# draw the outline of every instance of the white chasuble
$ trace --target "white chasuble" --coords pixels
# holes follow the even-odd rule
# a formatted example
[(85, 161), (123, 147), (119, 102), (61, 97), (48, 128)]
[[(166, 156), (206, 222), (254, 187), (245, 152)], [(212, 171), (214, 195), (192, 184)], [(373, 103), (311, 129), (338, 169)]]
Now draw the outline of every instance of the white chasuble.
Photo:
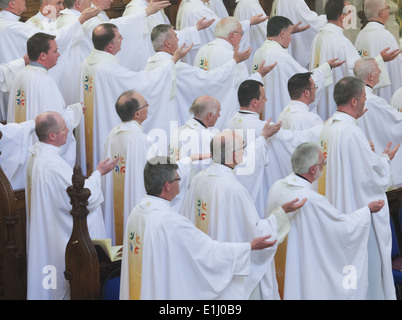
[[(41, 113), (48, 111), (54, 111), (60, 113), (64, 119), (69, 130), (66, 144), (62, 148), (61, 156), (68, 162), (71, 167), (74, 167), (76, 160), (76, 141), (72, 130), (78, 126), (83, 114), (82, 107), (80, 103), (68, 106), (66, 106), (63, 98), (53, 77), (48, 74), (47, 70), (42, 67), (28, 65), (21, 72), (17, 74), (10, 91), (10, 96), (8, 110), (8, 115), (7, 119), (9, 123), (14, 122), (20, 123), (28, 120), (32, 120)], [(35, 135), (34, 142), (38, 141)]]
[[(341, 213), (330, 204), (327, 198), (317, 193), (310, 182), (292, 173), (285, 178), (277, 181), (271, 188), (267, 200), (266, 213), (269, 217), (271, 211), (279, 205), (297, 198), (302, 199), (307, 198), (307, 201), (303, 207), (295, 212), (287, 214), (290, 221), (290, 229), (286, 240), (279, 245), (275, 258), (276, 271), (279, 289), (284, 299), (293, 300), (339, 300), (356, 299), (357, 288), (366, 287), (367, 281), (361, 276), (367, 254), (367, 245), (371, 218), (370, 209), (366, 206), (354, 212)], [(351, 285), (348, 279), (349, 275), (348, 270), (353, 266), (356, 277)]]
[[(31, 186), (26, 188), (30, 201), (29, 206), (30, 210), (27, 216), (27, 255), (28, 259), (27, 290), (27, 298), (38, 300), (56, 300), (69, 298), (69, 285), (64, 276), (65, 264), (65, 248), (71, 236), (73, 225), (73, 219), (70, 213), (72, 207), (66, 190), (72, 183), (73, 169), (59, 156), (60, 148), (44, 143), (38, 142), (30, 148), (32, 154), (28, 160), (27, 182)], [(89, 213), (87, 217), (88, 229), (91, 238), (105, 238), (105, 229), (100, 205), (103, 200), (101, 185), (101, 175), (97, 170), (92, 176), (85, 180), (85, 188), (90, 188), (91, 194), (88, 200), (88, 207)]]
[[(333, 98), (334, 87), (338, 81), (347, 76), (354, 76), (353, 69), (355, 62), (360, 59), (359, 54), (352, 43), (343, 33), (344, 30), (340, 27), (332, 23), (328, 23), (323, 27), (322, 27), (315, 37), (311, 49), (310, 71), (326, 61), (337, 58), (341, 61), (345, 61), (344, 64), (332, 70), (332, 83), (326, 87), (322, 95), (317, 97), (316, 97), (318, 113), (324, 121), (325, 120), (332, 116), (337, 108), (336, 104)], [(389, 81), (385, 66), (381, 56), (376, 56), (376, 60), (382, 72), (380, 87), (389, 85)]]
[[(231, 118), (240, 108), (237, 96), (238, 89), (241, 83), (247, 79), (251, 79), (262, 82), (262, 76), (258, 73), (254, 73), (251, 75), (244, 61), (236, 65), (234, 78), (231, 83), (231, 87), (227, 87), (225, 91), (222, 91), (214, 96), (219, 100), (221, 107), (221, 112), (215, 127), (221, 130), (225, 129), (228, 122)], [(220, 68), (233, 59), (234, 47), (227, 41), (221, 38), (217, 38), (205, 45), (198, 51), (194, 61), (194, 66), (207, 71), (213, 71)]]
[[(85, 117), (85, 141), (81, 141), (81, 159), (83, 167), (92, 172), (99, 162), (107, 136), (111, 130), (121, 122), (114, 107), (118, 97), (126, 90), (134, 90), (142, 94), (148, 103), (148, 119), (142, 124), (145, 128), (147, 121), (155, 125), (148, 130), (159, 129), (155, 132), (156, 138), (164, 139), (165, 145), (162, 154), (166, 154), (168, 149), (168, 141), (165, 133), (169, 125), (166, 115), (167, 110), (156, 102), (161, 101), (168, 101), (171, 93), (171, 79), (174, 66), (172, 60), (168, 61), (162, 66), (151, 71), (134, 72), (119, 65), (117, 57), (105, 52), (94, 49), (84, 62), (81, 69), (81, 77), (84, 103), (87, 107)], [(79, 126), (84, 129), (83, 123)]]
[(112, 173), (103, 177), (104, 182), (102, 186), (105, 199), (103, 206), (105, 220), (105, 224), (108, 237), (112, 239), (113, 245), (123, 245), (123, 240), (124, 226), (132, 209), (139, 203), (145, 193), (143, 174), (144, 167), (148, 159), (153, 157), (155, 151), (151, 141), (148, 141), (147, 135), (143, 133), (143, 128), (136, 121), (122, 122), (110, 132), (106, 140), (103, 155), (103, 159), (114, 159), (118, 157), (121, 158)]
[(289, 18), (294, 25), (295, 23), (302, 22), (301, 26), (309, 25), (311, 27), (305, 31), (300, 33), (292, 34), (292, 40), (289, 48), (289, 52), (300, 65), (308, 69), (310, 62), (310, 55), (312, 42), (319, 29), (327, 23), (326, 15), (319, 15), (314, 11), (310, 10), (310, 9), (304, 0), (275, 0), (272, 6), (270, 17), (277, 16), (283, 16)]
[[(369, 22), (359, 33), (355, 42), (355, 46), (361, 57), (369, 56), (373, 57), (377, 57), (381, 51), (388, 47), (392, 50), (400, 49), (395, 37), (387, 30), (383, 24), (376, 22)], [(390, 104), (391, 99), (395, 91), (402, 87), (402, 80), (400, 75), (402, 74), (402, 57), (400, 53), (395, 59), (386, 63), (385, 68), (389, 76), (390, 86), (379, 88), (376, 93)], [(381, 76), (385, 76), (382, 73)]]
[[(202, 231), (209, 235), (213, 239), (218, 241), (239, 242), (248, 242), (258, 236), (271, 235), (270, 240), (281, 238), (288, 230), (285, 212), (279, 207), (269, 219), (261, 219), (255, 207), (254, 202), (246, 189), (237, 179), (233, 170), (223, 165), (213, 163), (206, 169), (198, 173), (193, 179), (182, 207), (181, 213)], [(248, 299), (253, 291), (259, 286), (261, 299), (278, 299), (278, 294), (275, 277), (272, 267), (274, 254), (276, 250), (276, 245), (263, 251), (252, 251), (251, 256), (251, 271), (248, 277), (240, 279), (245, 287), (243, 299)], [(285, 220), (278, 218), (278, 224), (276, 216), (282, 216), (285, 215)]]
[[(304, 142), (318, 142), (323, 125), (322, 123), (308, 129), (298, 131), (281, 129), (274, 135), (267, 139), (268, 154), (269, 164), (265, 165), (264, 173), (257, 196), (253, 195), (255, 198), (255, 205), (260, 217), (264, 217), (266, 199), (269, 189), (275, 181), (284, 178), (292, 172), (291, 163), (290, 158), (297, 146)], [(260, 120), (258, 113), (242, 110), (232, 118), (228, 125), (229, 129), (234, 130), (243, 136), (244, 141), (253, 141), (250, 139), (257, 139), (261, 134), (266, 121)], [(249, 134), (254, 135), (254, 137), (249, 137)]]
[(391, 237), (389, 209), (385, 191), (391, 186), (391, 168), (389, 158), (386, 154), (379, 155), (372, 151), (368, 141), (361, 129), (357, 125), (357, 121), (348, 114), (337, 111), (324, 126), (320, 139), (321, 148), (327, 161), (327, 165), (319, 182), (319, 192), (327, 197), (330, 202), (340, 211), (347, 213), (359, 209), (372, 201), (385, 200), (385, 206), (379, 212), (372, 215), (368, 247), (368, 258), (365, 262), (368, 282), (368, 291), (360, 290), (356, 297), (365, 299), (367, 293), (367, 299), (396, 299), (391, 266)]
[(130, 214), (127, 227), (125, 231), (120, 290), (120, 299), (165, 300), (175, 299), (182, 300), (243, 299), (244, 288), (238, 280), (250, 274), (250, 243), (218, 243), (194, 227), (189, 220), (171, 209), (169, 201), (158, 197), (146, 195)]
[[(177, 62), (172, 73), (171, 84), (172, 89), (169, 101), (159, 99), (158, 105), (166, 104), (164, 110), (165, 116), (161, 115), (162, 110), (158, 111), (160, 118), (167, 124), (171, 122), (170, 126), (164, 126), (168, 136), (170, 139), (172, 128), (175, 129), (173, 121), (178, 121), (178, 126), (184, 125), (190, 115), (189, 110), (194, 100), (203, 95), (208, 95), (217, 99), (221, 105), (221, 118), (222, 116), (222, 108), (224, 111), (237, 93), (233, 91), (237, 66), (233, 58), (231, 58), (216, 70), (203, 70), (183, 62)], [(165, 64), (172, 56), (165, 52), (158, 52), (148, 60), (146, 70), (150, 71), (161, 65)], [(149, 131), (149, 129), (160, 126), (151, 119), (144, 123), (145, 131)]]
[(323, 123), (323, 121), (317, 113), (310, 111), (309, 106), (299, 101), (293, 100), (283, 109), (277, 120), (282, 122), (282, 128), (292, 130), (305, 130), (311, 128), (315, 126)]
[[(366, 87), (366, 99), (365, 106), (368, 110), (362, 117), (358, 119), (358, 126), (361, 128), (368, 140), (373, 142), (376, 153), (380, 153), (385, 149), (388, 142), (392, 142), (393, 146), (402, 142), (402, 113), (397, 110), (386, 102), (386, 100), (374, 94), (373, 89), (367, 86)], [(400, 165), (402, 160), (402, 153), (398, 151), (391, 162), (392, 180), (392, 185), (397, 186), (402, 185), (402, 169)]]
[[(266, 40), (262, 46), (257, 51), (254, 56), (253, 63), (253, 72), (257, 70), (260, 63), (265, 59), (265, 65), (269, 65), (277, 62), (276, 67), (263, 78), (264, 85), (267, 99), (265, 109), (263, 112), (263, 119), (267, 120), (271, 117), (276, 123), (280, 114), (285, 107), (291, 100), (288, 92), (287, 85), (289, 79), (295, 74), (308, 72), (308, 70), (300, 65), (289, 53), (287, 49), (283, 48), (277, 41)], [(332, 74), (330, 67), (328, 63), (323, 63), (312, 71), (313, 73), (312, 77), (318, 88), (316, 92), (316, 99), (321, 95), (325, 87), (330, 83)], [(315, 110), (316, 103), (314, 101), (312, 109)]]

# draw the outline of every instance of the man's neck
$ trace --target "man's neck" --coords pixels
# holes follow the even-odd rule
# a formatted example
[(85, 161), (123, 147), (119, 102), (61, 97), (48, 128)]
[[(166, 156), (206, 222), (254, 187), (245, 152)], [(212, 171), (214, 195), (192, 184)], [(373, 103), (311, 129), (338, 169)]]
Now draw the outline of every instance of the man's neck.
[(335, 25), (343, 29), (343, 25), (342, 21), (339, 20), (335, 21), (332, 20), (327, 22)]

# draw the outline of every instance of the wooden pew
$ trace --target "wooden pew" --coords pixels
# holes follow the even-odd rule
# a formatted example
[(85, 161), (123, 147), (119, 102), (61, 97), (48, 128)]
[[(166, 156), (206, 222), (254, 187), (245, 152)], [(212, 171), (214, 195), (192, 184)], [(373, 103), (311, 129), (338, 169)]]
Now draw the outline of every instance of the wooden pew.
[(13, 190), (9, 181), (0, 166), (0, 300), (22, 300), (26, 299), (27, 260), (26, 259), (26, 221), (25, 198), (25, 190)]
[(76, 165), (72, 179), (72, 186), (68, 187), (67, 192), (70, 196), (72, 207), (71, 214), (73, 217), (73, 228), (71, 237), (66, 247), (66, 266), (65, 277), (70, 283), (71, 300), (97, 300), (102, 299), (102, 291), (105, 281), (110, 273), (118, 270), (119, 273), (121, 261), (111, 262), (102, 251), (96, 250), (88, 231), (87, 220), (86, 218), (89, 212), (86, 207), (88, 198), (90, 197), (90, 189), (84, 188), (85, 178), (82, 174), (80, 167)]

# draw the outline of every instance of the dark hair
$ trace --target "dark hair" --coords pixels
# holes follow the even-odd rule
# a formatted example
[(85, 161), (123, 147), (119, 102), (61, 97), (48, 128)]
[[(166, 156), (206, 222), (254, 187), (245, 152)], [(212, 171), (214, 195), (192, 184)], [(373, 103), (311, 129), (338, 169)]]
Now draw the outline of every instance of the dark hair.
[(41, 53), (48, 53), (48, 52), (50, 48), (50, 42), (51, 40), (55, 40), (56, 36), (45, 33), (39, 32), (29, 38), (27, 42), (27, 52), (28, 56), (31, 61), (36, 61), (38, 60)]
[(355, 77), (345, 77), (338, 81), (335, 86), (333, 96), (337, 106), (341, 106), (346, 104), (353, 98), (357, 98), (361, 96), (364, 90), (365, 84), (362, 80)]
[(73, 8), (75, 3), (76, 3), (77, 0), (64, 0), (63, 5), (64, 7), (69, 9)]
[(165, 156), (159, 156), (148, 160), (145, 166), (144, 171), (144, 184), (147, 195), (159, 196), (162, 192), (165, 182), (173, 182), (175, 178), (176, 170), (179, 168), (175, 161)]
[(326, 16), (328, 21), (336, 21), (341, 15), (345, 6), (345, 0), (328, 0), (324, 8), (324, 12)]
[(102, 23), (93, 30), (92, 37), (92, 41), (95, 49), (102, 51), (106, 48), (106, 46), (114, 40), (115, 36), (115, 30), (118, 29), (117, 26), (111, 23)]
[(308, 72), (304, 73), (298, 73), (294, 75), (289, 79), (288, 84), (288, 91), (291, 99), (298, 99), (302, 96), (303, 92), (311, 87), (310, 79), (312, 74), (311, 72)]
[(138, 100), (132, 96), (135, 91), (131, 90), (129, 90), (122, 93), (117, 100), (115, 106), (116, 111), (122, 121), (125, 122), (132, 120), (134, 117), (135, 112), (139, 110), (140, 105)]
[(240, 84), (238, 91), (238, 97), (239, 105), (242, 107), (248, 107), (250, 103), (254, 98), (259, 99), (260, 95), (260, 87), (264, 86), (261, 82), (255, 80), (246, 80)]
[(275, 37), (279, 35), (280, 34), (282, 30), (286, 29), (290, 26), (293, 25), (292, 21), (286, 17), (280, 16), (274, 16), (268, 20), (267, 29), (267, 37)]

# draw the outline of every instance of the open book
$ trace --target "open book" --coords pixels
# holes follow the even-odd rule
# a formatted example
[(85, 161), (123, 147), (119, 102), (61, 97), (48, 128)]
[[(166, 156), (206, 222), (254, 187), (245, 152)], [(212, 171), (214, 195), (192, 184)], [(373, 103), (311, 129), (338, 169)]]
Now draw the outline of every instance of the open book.
[(111, 239), (92, 239), (94, 245), (96, 246), (96, 245), (100, 246), (112, 262), (117, 261), (122, 259), (122, 250), (123, 246), (119, 245), (120, 246), (112, 246), (111, 243)]

